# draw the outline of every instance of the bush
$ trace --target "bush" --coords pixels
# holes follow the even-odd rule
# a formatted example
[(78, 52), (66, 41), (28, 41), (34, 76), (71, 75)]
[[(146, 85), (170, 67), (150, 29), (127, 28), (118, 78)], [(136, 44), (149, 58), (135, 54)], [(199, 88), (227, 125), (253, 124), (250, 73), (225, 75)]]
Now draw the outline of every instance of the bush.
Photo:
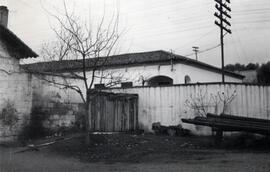
[(265, 64), (261, 64), (263, 65), (261, 67), (257, 69), (257, 78), (259, 83), (264, 84), (270, 84), (270, 61)]

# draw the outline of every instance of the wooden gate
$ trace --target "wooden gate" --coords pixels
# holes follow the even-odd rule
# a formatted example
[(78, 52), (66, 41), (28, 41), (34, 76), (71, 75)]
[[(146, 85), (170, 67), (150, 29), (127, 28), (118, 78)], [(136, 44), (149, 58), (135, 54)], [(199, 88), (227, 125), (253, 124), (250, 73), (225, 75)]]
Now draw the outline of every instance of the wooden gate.
[(92, 96), (89, 109), (89, 117), (90, 129), (91, 131), (110, 132), (118, 132), (123, 131), (136, 130), (138, 126), (138, 94), (117, 94), (113, 93), (99, 92)]

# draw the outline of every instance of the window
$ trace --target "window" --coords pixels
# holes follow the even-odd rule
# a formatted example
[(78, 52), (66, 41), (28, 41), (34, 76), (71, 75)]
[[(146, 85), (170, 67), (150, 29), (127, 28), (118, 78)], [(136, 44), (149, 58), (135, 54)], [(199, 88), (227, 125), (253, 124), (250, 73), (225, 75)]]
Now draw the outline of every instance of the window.
[(185, 84), (191, 83), (191, 79), (190, 76), (186, 75), (185, 74), (184, 81), (185, 79)]
[(157, 76), (150, 78), (148, 81), (148, 85), (151, 86), (157, 86), (168, 85), (172, 85), (173, 83), (173, 79), (169, 77), (165, 76)]
[(105, 88), (105, 84), (94, 84), (94, 88), (97, 89), (101, 89)]
[(122, 82), (121, 85), (122, 88), (126, 88), (134, 86), (133, 85), (133, 83), (131, 82)]

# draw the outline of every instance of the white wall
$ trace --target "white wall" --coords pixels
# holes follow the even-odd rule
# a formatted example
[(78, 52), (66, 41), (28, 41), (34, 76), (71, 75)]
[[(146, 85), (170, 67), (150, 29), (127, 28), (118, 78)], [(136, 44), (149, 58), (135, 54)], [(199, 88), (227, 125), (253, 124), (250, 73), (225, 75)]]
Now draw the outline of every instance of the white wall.
[(195, 98), (199, 94), (205, 95), (205, 102), (212, 102), (208, 104), (208, 112), (219, 114), (223, 108), (222, 103), (218, 103), (217, 112), (214, 104), (210, 97), (224, 93), (225, 96), (230, 96), (235, 92), (236, 96), (226, 109), (225, 113), (234, 115), (268, 119), (270, 119), (270, 86), (262, 86), (238, 84), (204, 84), (200, 85), (196, 84), (192, 85), (185, 85), (157, 87), (138, 87), (123, 89), (120, 88), (107, 90), (116, 93), (134, 93), (139, 95), (138, 105), (139, 123), (140, 127), (147, 131), (151, 130), (152, 123), (157, 122), (161, 122), (162, 125), (176, 125), (180, 124), (198, 134), (211, 134), (210, 128), (206, 127), (197, 127), (191, 124), (185, 124), (181, 122), (181, 118), (194, 118), (196, 113), (185, 104), (186, 100), (191, 100), (191, 96)]
[[(173, 71), (170, 65), (150, 65), (132, 66), (112, 68), (108, 68), (103, 71), (103, 73), (99, 71), (96, 72), (97, 78), (95, 78), (94, 84), (100, 84), (100, 76), (106, 76), (110, 77), (110, 73), (116, 78), (120, 76), (122, 82), (133, 82), (133, 86), (142, 86), (142, 78), (145, 80), (149, 79), (155, 76), (162, 75), (170, 77), (173, 79), (173, 84), (184, 84), (184, 79), (185, 75), (189, 75), (191, 79), (191, 83), (204, 82), (221, 82), (221, 74), (207, 70), (188, 65), (178, 63), (173, 65)], [(69, 89), (58, 89), (62, 86), (56, 86), (45, 81), (43, 81), (35, 77), (33, 80), (33, 86), (34, 90), (35, 98), (38, 96), (44, 99), (54, 96), (52, 95), (58, 93), (62, 96), (62, 101), (76, 103), (81, 103), (82, 101), (77, 92)], [(82, 80), (68, 80), (71, 84), (80, 87), (85, 97), (85, 88), (84, 84)], [(227, 76), (226, 77), (226, 82), (241, 82), (243, 80)], [(92, 71), (88, 71), (87, 74), (89, 84), (90, 84), (92, 75)], [(60, 77), (54, 77), (54, 80), (61, 83), (64, 80)], [(101, 83), (108, 83), (110, 79), (103, 79)], [(82, 76), (84, 75), (81, 72), (76, 73)], [(52, 80), (51, 78), (47, 77), (48, 80)], [(121, 85), (119, 84), (114, 87), (118, 87)]]
[[(142, 78), (145, 80), (150, 79), (150, 78), (155, 76), (162, 75), (167, 76), (173, 79), (173, 84), (184, 84), (184, 79), (185, 75), (189, 75), (191, 79), (191, 83), (204, 82), (221, 82), (222, 78), (221, 74), (211, 71), (192, 66), (178, 63), (173, 65), (173, 71), (171, 65), (151, 65), (131, 66), (125, 67), (111, 68), (105, 69), (103, 75), (108, 75), (106, 74), (112, 73), (114, 77), (121, 76), (122, 76), (122, 80), (125, 82), (133, 82), (134, 87), (135, 86), (142, 86)], [(242, 80), (240, 79), (229, 76), (226, 76), (225, 79), (226, 82), (242, 82)], [(87, 74), (88, 78), (91, 78), (91, 71), (88, 71)], [(100, 81), (100, 78), (96, 78), (95, 82), (97, 85)], [(101, 76), (102, 76), (101, 72), (96, 72), (96, 75)], [(105, 83), (109, 81), (105, 79)]]

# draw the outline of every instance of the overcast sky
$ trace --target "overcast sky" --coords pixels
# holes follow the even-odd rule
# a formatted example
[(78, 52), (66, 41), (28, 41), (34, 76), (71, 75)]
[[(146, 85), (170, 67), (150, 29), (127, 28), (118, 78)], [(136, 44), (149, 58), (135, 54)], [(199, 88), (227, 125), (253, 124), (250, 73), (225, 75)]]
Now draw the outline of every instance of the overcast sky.
[[(213, 65), (220, 66), (220, 47), (212, 49), (219, 44), (219, 28), (214, 24), (215, 0), (67, 0), (68, 5), (73, 7), (76, 13), (83, 19), (87, 19), (98, 20), (105, 10), (106, 16), (111, 16), (115, 11), (119, 11), (120, 17), (120, 26), (126, 30), (119, 43), (120, 53), (125, 53), (158, 50), (174, 51), (172, 52), (192, 58), (196, 58), (192, 53), (192, 46), (198, 46), (202, 53), (199, 54), (199, 60)], [(232, 15), (231, 24), (232, 35), (225, 35), (225, 64), (238, 62), (242, 63), (257, 62), (262, 63), (270, 60), (270, 0), (231, 0)], [(0, 5), (7, 5), (10, 11), (9, 16), (9, 23), (8, 27), (24, 41), (34, 50), (39, 54), (42, 43), (54, 40), (54, 36), (49, 23), (53, 23), (52, 20), (44, 10), (55, 11), (56, 8), (61, 10), (63, 0), (0, 0)]]

